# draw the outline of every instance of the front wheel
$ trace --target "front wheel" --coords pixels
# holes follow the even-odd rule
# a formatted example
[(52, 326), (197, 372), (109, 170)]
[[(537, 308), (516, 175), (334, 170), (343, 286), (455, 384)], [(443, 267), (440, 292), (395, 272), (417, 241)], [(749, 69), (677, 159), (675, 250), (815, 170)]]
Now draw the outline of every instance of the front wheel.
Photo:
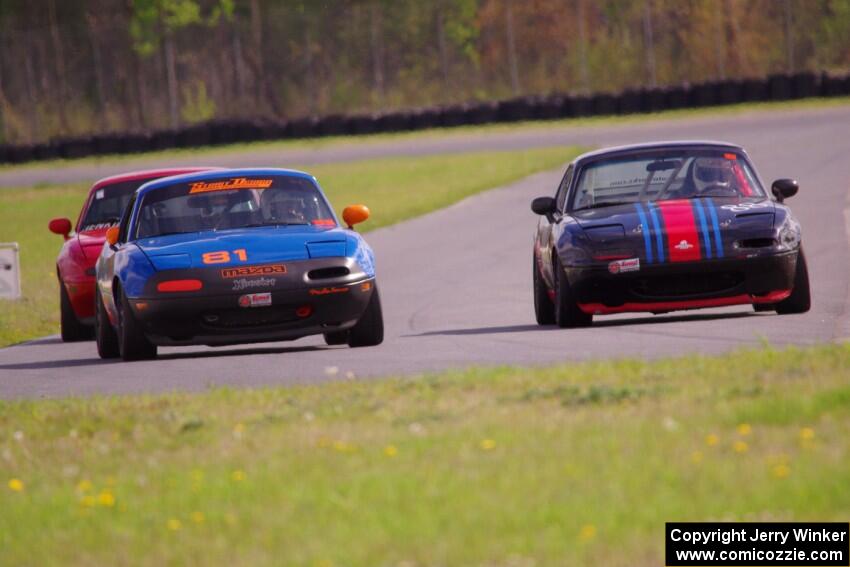
[(98, 354), (102, 359), (110, 359), (120, 357), (117, 334), (111, 324), (107, 315), (100, 292), (96, 288), (95, 293), (96, 297), (95, 310), (95, 335)]
[(119, 311), (119, 318), (118, 341), (121, 358), (125, 361), (152, 359), (157, 356), (157, 347), (146, 338), (130, 307), (129, 302), (123, 291), (119, 291), (120, 298)]
[(583, 312), (578, 306), (577, 300), (559, 260), (555, 257), (554, 266), (554, 275), (556, 284), (554, 305), (555, 315), (555, 323), (562, 328), (569, 328), (590, 326), (592, 322), (592, 315)]
[(791, 295), (786, 299), (775, 304), (775, 309), (778, 314), (795, 314), (804, 313), (810, 310), (811, 305), (810, 288), (807, 265), (802, 246), (799, 250), (795, 271), (794, 284)]
[(534, 308), (536, 320), (539, 325), (550, 325), (555, 323), (555, 308), (539, 269), (536, 255), (533, 255), (533, 288)]
[(375, 285), (368, 305), (364, 313), (355, 325), (349, 330), (348, 343), (350, 347), (358, 347), (375, 346), (382, 343), (384, 333), (382, 311), (377, 285)]
[(71, 342), (89, 340), (93, 338), (93, 329), (89, 326), (82, 324), (77, 318), (72, 305), (71, 301), (64, 284), (60, 279), (59, 283), (60, 289), (60, 326), (61, 338), (63, 342)]

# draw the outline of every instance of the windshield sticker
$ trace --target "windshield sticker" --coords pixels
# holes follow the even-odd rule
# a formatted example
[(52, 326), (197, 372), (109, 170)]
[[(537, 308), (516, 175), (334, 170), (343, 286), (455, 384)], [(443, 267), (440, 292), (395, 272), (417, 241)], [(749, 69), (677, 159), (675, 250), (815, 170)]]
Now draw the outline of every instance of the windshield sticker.
[(194, 194), (207, 192), (228, 190), (241, 189), (266, 189), (272, 186), (273, 179), (257, 179), (235, 178), (230, 180), (211, 182), (200, 181), (190, 184), (190, 194)]
[[(635, 177), (630, 179), (625, 179), (613, 180), (609, 185), (609, 187), (632, 186), (641, 185), (646, 182), (646, 177)], [(663, 175), (654, 175), (651, 182), (653, 184), (659, 184), (667, 181), (669, 176)]]
[(86, 225), (81, 228), (81, 232), (88, 231), (92, 231), (108, 229), (115, 226), (118, 226), (118, 223), (111, 223), (108, 222), (104, 223), (97, 223)]
[(95, 195), (95, 199), (100, 200), (98, 199), (103, 199), (105, 195), (105, 193), (103, 189), (99, 189), (101, 190), (96, 191)]

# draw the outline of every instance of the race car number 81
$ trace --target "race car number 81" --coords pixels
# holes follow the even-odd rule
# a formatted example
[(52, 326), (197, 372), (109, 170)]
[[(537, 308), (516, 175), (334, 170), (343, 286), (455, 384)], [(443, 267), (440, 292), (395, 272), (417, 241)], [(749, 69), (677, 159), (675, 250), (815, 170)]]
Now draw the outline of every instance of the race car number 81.
[[(216, 251), (202, 254), (202, 260), (204, 264), (214, 264), (229, 263), (231, 260), (231, 252), (228, 251)], [(232, 250), (233, 255), (237, 257), (238, 261), (245, 262), (247, 261), (247, 253), (245, 249)]]

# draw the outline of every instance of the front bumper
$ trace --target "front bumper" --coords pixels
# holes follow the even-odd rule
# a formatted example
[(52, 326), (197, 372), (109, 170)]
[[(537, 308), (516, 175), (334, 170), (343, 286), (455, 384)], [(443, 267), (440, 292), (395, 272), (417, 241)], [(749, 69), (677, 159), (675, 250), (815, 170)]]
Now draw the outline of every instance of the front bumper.
[(565, 271), (580, 308), (587, 313), (604, 314), (627, 312), (657, 312), (754, 303), (775, 303), (789, 296), (793, 286), (798, 251), (749, 258), (733, 258), (696, 262), (641, 265), (639, 271), (611, 274), (607, 264), (588, 267), (567, 267)]
[[(158, 272), (146, 283), (144, 297), (132, 298), (130, 304), (135, 316), (150, 341), (161, 346), (173, 346), (202, 344), (212, 346), (298, 339), (305, 336), (350, 329), (365, 312), (375, 287), (375, 279), (362, 272), (355, 262), (347, 258), (286, 262), (286, 274), (240, 278), (221, 278), (221, 269), (209, 268)], [(204, 285), (200, 292), (156, 293), (157, 284), (165, 280), (200, 279)], [(348, 274), (318, 279), (307, 277), (317, 270), (342, 267), (348, 268)], [(247, 306), (240, 298), (261, 293), (264, 297), (263, 306)]]

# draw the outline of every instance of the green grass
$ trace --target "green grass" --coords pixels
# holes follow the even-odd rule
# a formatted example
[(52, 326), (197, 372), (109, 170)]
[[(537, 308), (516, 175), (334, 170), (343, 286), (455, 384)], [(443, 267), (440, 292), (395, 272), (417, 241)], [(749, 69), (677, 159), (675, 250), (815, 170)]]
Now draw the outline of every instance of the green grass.
[[(360, 227), (366, 231), (391, 224), (444, 207), (473, 194), (514, 181), (535, 172), (561, 166), (578, 154), (578, 148), (555, 147), (523, 151), (471, 153), (398, 158), (313, 166), (305, 169), (316, 175), (337, 210), (354, 203), (365, 203), (371, 208), (372, 218)], [(50, 218), (65, 216), (76, 219), (85, 197), (88, 186), (78, 184), (65, 187), (43, 187), (0, 190), (0, 242), (15, 241), (21, 245), (23, 299), (15, 302), (0, 300), (0, 347), (24, 340), (58, 332), (58, 287), (55, 273), (55, 259), (61, 245), (61, 238), (46, 230)]]
[(646, 114), (612, 115), (543, 121), (528, 121), (504, 124), (494, 124), (448, 128), (434, 128), (420, 131), (349, 136), (336, 136), (317, 138), (240, 143), (232, 145), (185, 149), (173, 149), (149, 152), (141, 154), (128, 154), (95, 156), (70, 160), (60, 159), (16, 165), (12, 164), (0, 164), (0, 171), (50, 167), (54, 169), (79, 164), (151, 161), (182, 156), (188, 158), (212, 157), (223, 154), (246, 153), (268, 150), (294, 150), (317, 149), (352, 143), (362, 144), (381, 143), (426, 137), (446, 137), (478, 134), (482, 135), (514, 131), (632, 123), (669, 119), (683, 119), (696, 117), (731, 116), (754, 112), (827, 108), (850, 104), (850, 97), (831, 97), (827, 98), (814, 98), (790, 101), (745, 103), (703, 108), (679, 109)]
[(479, 369), (400, 380), (335, 383), (306, 387), (130, 397), (0, 403), (0, 565), (363, 565), (563, 565), (662, 566), (665, 521), (846, 521), (850, 508), (850, 344), (806, 349), (748, 351), (717, 358), (696, 356), (652, 362), (629, 360), (532, 369)]

